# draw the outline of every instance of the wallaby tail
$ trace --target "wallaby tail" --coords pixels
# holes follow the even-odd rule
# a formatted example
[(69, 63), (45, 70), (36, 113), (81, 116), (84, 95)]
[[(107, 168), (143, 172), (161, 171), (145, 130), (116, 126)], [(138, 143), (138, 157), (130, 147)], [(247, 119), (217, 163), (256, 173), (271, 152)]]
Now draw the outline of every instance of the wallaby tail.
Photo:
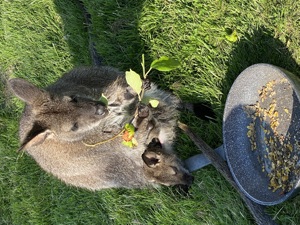
[(84, 3), (82, 0), (78, 0), (80, 7), (83, 13), (85, 19), (85, 23), (87, 31), (89, 38), (89, 50), (91, 57), (93, 66), (101, 66), (102, 64), (103, 59), (99, 54), (96, 49), (95, 44), (93, 41), (92, 22), (91, 18), (91, 14), (89, 13), (84, 5)]

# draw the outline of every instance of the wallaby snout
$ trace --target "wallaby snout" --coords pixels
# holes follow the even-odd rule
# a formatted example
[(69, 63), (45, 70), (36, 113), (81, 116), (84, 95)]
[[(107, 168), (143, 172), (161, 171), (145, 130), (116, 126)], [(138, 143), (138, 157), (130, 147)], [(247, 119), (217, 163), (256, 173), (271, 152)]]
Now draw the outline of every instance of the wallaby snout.
[(153, 138), (151, 142), (150, 142), (142, 156), (144, 163), (144, 169), (146, 176), (154, 182), (157, 183), (163, 184), (167, 186), (178, 185), (185, 185), (190, 186), (193, 181), (193, 177), (188, 170), (183, 167), (182, 163), (176, 156), (165, 151), (164, 150), (162, 145), (158, 138)]
[(186, 172), (183, 176), (183, 180), (186, 181), (185, 184), (182, 185), (187, 185), (185, 186), (190, 187), (192, 184), (194, 180), (194, 178), (191, 174), (187, 173)]

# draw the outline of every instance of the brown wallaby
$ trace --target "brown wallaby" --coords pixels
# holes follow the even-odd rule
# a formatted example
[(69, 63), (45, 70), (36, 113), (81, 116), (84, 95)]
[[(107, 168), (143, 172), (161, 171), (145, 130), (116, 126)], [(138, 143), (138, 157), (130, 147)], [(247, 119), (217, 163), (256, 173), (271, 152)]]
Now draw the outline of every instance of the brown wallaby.
[[(22, 149), (29, 153), (44, 170), (52, 174), (68, 184), (93, 190), (116, 187), (137, 188), (151, 186), (158, 184), (169, 185), (191, 185), (192, 177), (172, 151), (172, 147), (177, 119), (179, 100), (174, 96), (164, 91), (160, 90), (153, 84), (150, 90), (146, 91), (145, 95), (159, 100), (159, 107), (149, 109), (149, 115), (142, 119), (137, 125), (136, 138), (139, 146), (132, 148), (124, 146), (120, 134), (125, 124), (130, 122), (134, 117), (138, 102), (136, 95), (126, 82), (124, 74), (110, 67), (99, 67), (95, 68), (81, 68), (73, 70), (63, 76), (53, 84), (43, 90), (22, 79), (16, 78), (9, 80), (9, 85), (16, 96), (26, 103), (24, 111), (20, 122), (19, 135)], [(98, 100), (103, 93), (109, 101), (107, 107)]]

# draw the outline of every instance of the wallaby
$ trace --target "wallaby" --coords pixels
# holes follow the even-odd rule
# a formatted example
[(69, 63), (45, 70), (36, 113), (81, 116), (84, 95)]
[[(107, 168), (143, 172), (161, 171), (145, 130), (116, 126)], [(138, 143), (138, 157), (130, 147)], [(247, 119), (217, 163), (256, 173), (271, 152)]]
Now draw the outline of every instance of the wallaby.
[[(179, 100), (169, 93), (158, 89), (155, 85), (151, 83), (151, 89), (145, 92), (145, 96), (159, 100), (159, 107), (149, 109), (149, 115), (144, 118), (135, 119), (137, 128), (136, 135), (138, 146), (132, 149), (123, 145), (119, 134), (123, 129), (125, 124), (130, 122), (134, 117), (138, 103), (137, 94), (127, 85), (124, 74), (111, 67), (99, 67), (95, 68), (83, 68), (75, 69), (64, 75), (53, 84), (43, 90), (22, 79), (18, 78), (9, 79), (9, 86), (16, 96), (26, 103), (24, 111), (20, 122), (19, 135), (22, 149), (29, 153), (44, 170), (52, 174), (68, 184), (93, 190), (118, 187), (137, 188), (153, 186), (157, 184), (170, 185), (190, 185), (193, 179), (173, 152), (172, 145), (175, 134), (175, 128), (177, 121)], [(102, 93), (108, 100), (107, 107), (98, 100)]]

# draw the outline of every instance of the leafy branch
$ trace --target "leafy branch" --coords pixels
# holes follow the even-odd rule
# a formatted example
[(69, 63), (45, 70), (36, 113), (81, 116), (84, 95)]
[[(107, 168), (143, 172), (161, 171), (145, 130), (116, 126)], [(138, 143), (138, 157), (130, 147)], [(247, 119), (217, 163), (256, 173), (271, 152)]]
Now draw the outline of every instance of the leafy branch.
[(157, 107), (158, 103), (159, 103), (157, 100), (153, 99), (144, 99), (144, 94), (146, 90), (145, 86), (143, 85), (147, 78), (150, 72), (154, 69), (165, 72), (170, 71), (177, 68), (180, 65), (178, 61), (174, 59), (172, 59), (166, 56), (162, 56), (162, 57), (152, 62), (150, 67), (146, 72), (144, 55), (142, 55), (142, 60), (141, 64), (143, 73), (142, 76), (130, 69), (130, 71), (126, 71), (125, 76), (127, 82), (130, 87), (137, 93), (139, 100), (139, 102), (149, 103), (153, 108)]
[[(178, 61), (165, 56), (153, 61), (151, 64), (150, 68), (146, 71), (144, 55), (142, 55), (142, 60), (141, 64), (142, 68), (142, 76), (132, 70), (126, 71), (125, 76), (127, 82), (130, 87), (137, 93), (140, 103), (149, 104), (154, 108), (158, 107), (159, 102), (158, 100), (149, 98), (144, 98), (145, 91), (150, 88), (150, 82), (147, 83), (147, 78), (152, 69), (155, 69), (159, 71), (170, 71), (178, 67), (179, 63)], [(129, 130), (129, 124), (126, 124), (125, 129), (127, 125), (127, 130), (123, 136), (123, 144), (127, 146), (132, 147), (137, 146), (137, 141), (134, 137), (135, 127), (132, 125)]]
[[(175, 69), (180, 65), (178, 61), (174, 59), (164, 56), (152, 62), (149, 69), (146, 71), (144, 55), (142, 55), (142, 60), (141, 64), (143, 73), (142, 76), (130, 69), (130, 70), (125, 72), (125, 76), (127, 84), (137, 93), (139, 99), (139, 103), (143, 103), (146, 105), (150, 104), (154, 108), (158, 107), (159, 102), (158, 100), (149, 98), (145, 98), (144, 95), (146, 90), (151, 88), (150, 83), (147, 83), (147, 78), (150, 72), (154, 69), (164, 72), (169, 71)], [(123, 129), (119, 133), (108, 139), (94, 144), (89, 144), (82, 142), (87, 146), (92, 147), (109, 142), (115, 139), (121, 135), (123, 140), (122, 143), (124, 145), (132, 148), (138, 145), (138, 143), (134, 136), (135, 132), (135, 128), (132, 123), (127, 123)], [(102, 94), (99, 100), (108, 106), (108, 99)], [(137, 112), (134, 117), (138, 114)], [(137, 110), (138, 112), (138, 107)]]

